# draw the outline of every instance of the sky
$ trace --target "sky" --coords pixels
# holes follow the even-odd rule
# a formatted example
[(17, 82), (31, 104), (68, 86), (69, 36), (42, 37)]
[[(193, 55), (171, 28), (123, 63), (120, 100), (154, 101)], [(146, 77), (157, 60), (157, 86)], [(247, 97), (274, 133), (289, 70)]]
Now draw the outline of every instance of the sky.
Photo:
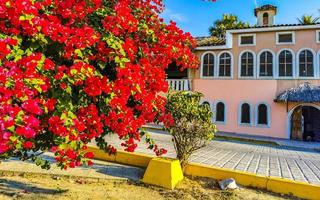
[(201, 0), (164, 0), (165, 4), (165, 12), (161, 15), (167, 23), (171, 20), (175, 21), (180, 28), (187, 32), (189, 32), (194, 36), (205, 36), (209, 35), (208, 30), (209, 26), (211, 26), (215, 20), (221, 18), (222, 15), (226, 13), (237, 15), (242, 21), (248, 22), (252, 25), (256, 24), (256, 19), (254, 15), (254, 7), (269, 4), (274, 5), (278, 7), (278, 14), (276, 15), (275, 22), (277, 24), (297, 23), (297, 18), (305, 14), (316, 16), (320, 16), (320, 0), (218, 0), (214, 3)]

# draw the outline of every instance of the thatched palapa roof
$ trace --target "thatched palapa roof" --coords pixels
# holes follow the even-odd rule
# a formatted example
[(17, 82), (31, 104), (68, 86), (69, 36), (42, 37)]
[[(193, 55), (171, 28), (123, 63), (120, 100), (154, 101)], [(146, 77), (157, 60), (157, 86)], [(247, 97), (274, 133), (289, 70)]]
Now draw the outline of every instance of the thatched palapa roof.
[(305, 82), (307, 83), (304, 83), (295, 88), (292, 88), (284, 92), (279, 95), (278, 96), (275, 101), (278, 102), (291, 102), (310, 103), (315, 103), (320, 102), (320, 86), (316, 86), (309, 84), (311, 83)]

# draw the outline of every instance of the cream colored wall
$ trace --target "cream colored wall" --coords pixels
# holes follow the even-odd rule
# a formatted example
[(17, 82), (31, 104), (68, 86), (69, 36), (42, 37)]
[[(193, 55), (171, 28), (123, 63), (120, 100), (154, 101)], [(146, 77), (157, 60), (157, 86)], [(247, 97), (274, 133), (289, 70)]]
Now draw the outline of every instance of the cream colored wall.
[(268, 11), (260, 11), (257, 15), (257, 25), (260, 26), (264, 26), (263, 21), (263, 17), (264, 13), (268, 13), (268, 17), (269, 25), (270, 26), (274, 25), (274, 23), (276, 12), (275, 10), (270, 10)]
[[(238, 47), (238, 34), (233, 34), (233, 48), (229, 50), (233, 56), (233, 79), (221, 79), (217, 78), (203, 79), (200, 78), (200, 68), (192, 71), (191, 80), (192, 80), (193, 90), (203, 93), (205, 97), (204, 99), (208, 101), (214, 105), (215, 102), (222, 101), (226, 103), (227, 107), (227, 119), (226, 124), (218, 124), (218, 130), (226, 132), (238, 133), (283, 138), (289, 138), (288, 131), (288, 116), (286, 103), (275, 103), (274, 100), (278, 94), (290, 88), (295, 87), (306, 81), (310, 82), (315, 85), (320, 85), (320, 78), (313, 80), (275, 80), (268, 80), (254, 79), (248, 80), (238, 79), (238, 61), (240, 53), (245, 50), (250, 50), (256, 53), (256, 57), (259, 52), (267, 48), (276, 54), (282, 49), (288, 48), (292, 50), (296, 53), (303, 48), (310, 48), (317, 53), (320, 49), (320, 44), (316, 43), (316, 30), (300, 30), (295, 32), (295, 44), (291, 45), (276, 45), (276, 32), (272, 32), (256, 33), (256, 46)], [(255, 109), (258, 104), (263, 102), (270, 106), (271, 112), (271, 120), (270, 127), (260, 127), (255, 125), (247, 127), (239, 125), (238, 120), (238, 110), (241, 102), (247, 102), (251, 104), (253, 109)], [(197, 51), (196, 54), (200, 57), (205, 51)], [(214, 50), (213, 52), (217, 55), (223, 50)], [(297, 104), (289, 105), (289, 110), (295, 105)], [(254, 120), (256, 118), (256, 114), (254, 110)]]
[[(249, 50), (255, 52), (256, 56), (263, 50), (268, 49), (277, 54), (282, 49), (291, 49), (297, 54), (300, 49), (305, 48), (310, 48), (317, 54), (320, 49), (320, 43), (316, 43), (316, 29), (310, 30), (299, 30), (295, 31), (295, 44), (280, 45), (276, 45), (276, 32), (271, 32), (253, 33), (251, 34), (256, 34), (256, 46), (246, 46), (242, 47), (238, 45), (238, 39), (240, 34), (233, 34), (233, 45), (232, 49), (214, 50), (208, 50), (213, 52), (217, 55), (223, 51), (228, 51), (232, 53), (234, 59), (233, 62), (233, 75), (234, 79), (238, 79), (238, 69), (239, 61), (238, 63), (240, 53), (246, 50)], [(200, 77), (200, 68), (194, 71), (195, 75), (194, 79)], [(200, 60), (202, 54), (208, 51), (200, 50), (202, 51), (195, 51)], [(286, 30), (281, 32), (287, 32)], [(319, 68), (319, 63), (318, 66)]]

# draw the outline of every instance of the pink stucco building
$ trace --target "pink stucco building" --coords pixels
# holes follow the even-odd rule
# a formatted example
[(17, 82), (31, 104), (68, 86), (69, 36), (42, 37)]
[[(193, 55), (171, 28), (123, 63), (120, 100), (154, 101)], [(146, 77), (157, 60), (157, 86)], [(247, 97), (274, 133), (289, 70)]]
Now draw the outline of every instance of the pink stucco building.
[(308, 25), (296, 24), (274, 25), (274, 18), (277, 12), (277, 7), (266, 5), (254, 10), (257, 17), (257, 26), (243, 29), (228, 30), (225, 38), (216, 40), (209, 37), (198, 38), (198, 46), (195, 51), (201, 61), (199, 68), (178, 74), (169, 73), (169, 84), (176, 89), (198, 91), (204, 94), (203, 103), (208, 103), (216, 115), (213, 120), (218, 126), (219, 131), (238, 134), (245, 134), (299, 140), (307, 140), (320, 141), (320, 24)]

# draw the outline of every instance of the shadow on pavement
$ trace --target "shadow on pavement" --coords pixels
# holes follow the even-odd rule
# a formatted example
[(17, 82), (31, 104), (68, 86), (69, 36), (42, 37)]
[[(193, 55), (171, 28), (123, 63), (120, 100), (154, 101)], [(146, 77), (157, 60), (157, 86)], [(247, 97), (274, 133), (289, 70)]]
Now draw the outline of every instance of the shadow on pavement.
[(0, 194), (7, 196), (12, 197), (19, 194), (20, 193), (24, 193), (43, 194), (52, 194), (52, 195), (56, 194), (60, 194), (65, 192), (68, 190), (54, 189), (40, 188), (40, 187), (30, 184), (22, 182), (15, 181), (11, 180), (3, 179), (0, 178)]
[(144, 169), (139, 168), (130, 166), (118, 165), (116, 164), (108, 165), (94, 164), (91, 168), (96, 170), (97, 172), (102, 173), (109, 176), (116, 177), (126, 178), (132, 180), (138, 181), (138, 180), (142, 179), (142, 178), (144, 174)]

